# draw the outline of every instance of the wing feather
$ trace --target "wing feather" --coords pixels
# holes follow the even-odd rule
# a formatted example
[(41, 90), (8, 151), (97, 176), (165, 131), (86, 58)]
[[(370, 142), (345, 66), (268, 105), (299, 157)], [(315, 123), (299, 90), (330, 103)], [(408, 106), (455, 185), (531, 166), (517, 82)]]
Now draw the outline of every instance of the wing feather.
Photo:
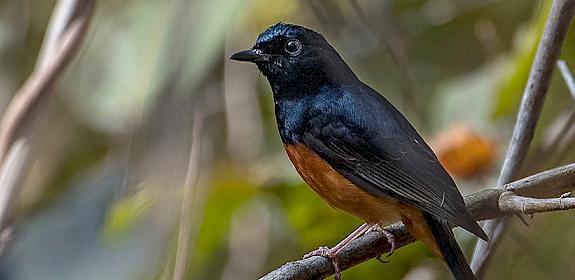
[(356, 133), (352, 128), (348, 128), (343, 137), (334, 137), (332, 133), (323, 129), (321, 134), (313, 133), (304, 133), (303, 141), (349, 180), (371, 194), (378, 196), (391, 196), (421, 209), (454, 225), (460, 226), (484, 238), (484, 233), (466, 211), (464, 202), (455, 184), (434, 156), (430, 159), (429, 151), (421, 148), (421, 144), (414, 141), (408, 142), (403, 139), (386, 139), (387, 143), (381, 143), (367, 140)]

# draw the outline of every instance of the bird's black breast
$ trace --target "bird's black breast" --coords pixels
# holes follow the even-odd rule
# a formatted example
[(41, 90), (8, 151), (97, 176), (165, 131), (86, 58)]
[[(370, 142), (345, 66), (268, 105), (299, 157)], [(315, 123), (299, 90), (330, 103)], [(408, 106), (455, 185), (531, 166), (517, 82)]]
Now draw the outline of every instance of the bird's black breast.
[(307, 113), (309, 106), (303, 100), (287, 99), (282, 100), (276, 100), (276, 104), (275, 109), (276, 119), (281, 139), (284, 144), (294, 144), (299, 142), (301, 138), (303, 126), (305, 122), (305, 116), (309, 113)]
[(337, 87), (325, 86), (317, 89), (315, 93), (311, 94), (307, 93), (287, 99), (286, 95), (276, 95), (276, 118), (281, 138), (284, 144), (296, 144), (300, 143), (304, 133), (310, 133), (317, 135), (328, 134), (329, 136), (342, 137), (352, 127), (356, 127), (349, 120), (349, 110), (357, 106), (351, 101), (352, 97), (344, 89)]

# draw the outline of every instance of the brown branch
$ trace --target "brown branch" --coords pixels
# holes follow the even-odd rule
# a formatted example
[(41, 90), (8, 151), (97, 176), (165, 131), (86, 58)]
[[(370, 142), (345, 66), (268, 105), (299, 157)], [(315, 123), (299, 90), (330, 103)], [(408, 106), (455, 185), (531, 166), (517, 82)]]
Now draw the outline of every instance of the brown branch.
[[(575, 0), (554, 0), (551, 11), (548, 17), (531, 70), (529, 78), (523, 96), (512, 138), (505, 159), (498, 182), (499, 186), (506, 184), (518, 176), (533, 136), (551, 79), (555, 64), (559, 57), (562, 45), (575, 12)], [(477, 241), (471, 264), (471, 266), (478, 278), (482, 278), (488, 264), (503, 236), (507, 225), (507, 217), (487, 222), (483, 226), (490, 239), (489, 243), (481, 240)]]
[(0, 122), (0, 162), (2, 162), (12, 142), (16, 133), (21, 126), (24, 118), (29, 112), (33, 106), (32, 105), (42, 96), (48, 94), (51, 87), (56, 79), (62, 72), (78, 48), (83, 39), (93, 11), (94, 10), (95, 0), (78, 0), (76, 8), (82, 12), (70, 22), (68, 26), (59, 39), (54, 48), (54, 53), (44, 56), (45, 63), (37, 63), (38, 67), (34, 71), (19, 90), (9, 104)]
[[(491, 219), (520, 212), (518, 209), (527, 209), (528, 213), (549, 212), (552, 207), (554, 211), (566, 209), (562, 204), (557, 205), (558, 199), (544, 200), (530, 199), (525, 197), (542, 198), (548, 198), (557, 196), (575, 189), (575, 163), (546, 171), (508, 184), (502, 188), (488, 189), (465, 197), (467, 208), (473, 217), (477, 220)], [(322, 279), (334, 273), (333, 267), (330, 261), (321, 257), (311, 257), (311, 258), (290, 262), (264, 276), (259, 280), (285, 280)], [(387, 242), (387, 238), (378, 232), (370, 232), (349, 244), (338, 256), (338, 263), (343, 270), (376, 257), (388, 251), (391, 247)], [(396, 240), (396, 249), (416, 241), (401, 223), (397, 223), (385, 228), (394, 235)], [(529, 206), (525, 203), (531, 203), (535, 201), (547, 201), (548, 205)], [(562, 198), (564, 204), (573, 203), (573, 198)], [(517, 202), (510, 201), (516, 197), (526, 198)], [(542, 210), (537, 212), (535, 208)]]
[[(16, 206), (18, 192), (18, 178), (23, 176), (27, 160), (29, 148), (24, 139), (15, 140), (15, 135), (23, 125), (25, 116), (31, 112), (34, 104), (43, 96), (48, 95), (53, 84), (63, 71), (79, 47), (85, 34), (95, 6), (95, 0), (63, 0), (57, 4), (51, 20), (51, 26), (46, 33), (41, 52), (33, 72), (9, 103), (0, 121), (0, 178), (0, 234), (0, 253), (10, 240), (11, 230), (8, 225), (9, 217)], [(54, 22), (63, 22), (66, 24), (52, 24)]]

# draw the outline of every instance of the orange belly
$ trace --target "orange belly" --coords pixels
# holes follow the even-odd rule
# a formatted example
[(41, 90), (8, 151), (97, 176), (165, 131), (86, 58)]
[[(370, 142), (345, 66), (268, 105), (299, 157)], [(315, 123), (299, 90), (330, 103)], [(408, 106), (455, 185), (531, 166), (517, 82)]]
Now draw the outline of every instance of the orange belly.
[(294, 145), (284, 145), (287, 153), (294, 166), (300, 175), (309, 186), (333, 207), (345, 211), (358, 217), (368, 223), (373, 224), (377, 223), (384, 226), (401, 220), (401, 215), (400, 204), (396, 199), (376, 197), (364, 191), (345, 178), (335, 170), (315, 153), (304, 145), (300, 144)]
[(383, 227), (395, 222), (402, 221), (413, 235), (418, 239), (424, 242), (437, 256), (442, 257), (441, 253), (423, 217), (421, 210), (401, 202), (393, 198), (384, 198), (374, 196), (366, 192), (341, 175), (315, 153), (306, 146), (301, 144), (294, 145), (284, 145), (288, 155), (293, 164), (300, 175), (309, 186), (333, 207), (347, 212), (360, 218), (369, 224), (379, 224)]

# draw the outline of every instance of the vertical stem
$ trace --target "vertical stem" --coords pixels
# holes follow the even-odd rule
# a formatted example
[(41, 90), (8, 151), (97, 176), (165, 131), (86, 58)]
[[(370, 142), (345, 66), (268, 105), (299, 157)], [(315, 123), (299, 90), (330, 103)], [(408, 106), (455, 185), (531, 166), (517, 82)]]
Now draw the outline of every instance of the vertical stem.
[[(498, 187), (512, 181), (518, 175), (522, 164), (525, 158), (535, 130), (549, 85), (556, 61), (559, 57), (562, 44), (565, 38), (575, 10), (575, 0), (555, 0), (545, 26), (531, 70), (527, 85), (524, 91), (513, 134), (498, 181)], [(487, 266), (503, 236), (508, 222), (508, 217), (495, 220), (487, 221), (484, 226), (490, 238), (490, 243), (479, 240), (476, 245), (471, 265), (478, 278), (483, 278)]]
[(181, 280), (185, 279), (185, 275), (189, 258), (190, 251), (189, 248), (192, 229), (192, 208), (195, 195), (199, 169), (199, 165), (201, 150), (201, 144), (203, 121), (203, 115), (197, 107), (194, 114), (192, 133), (192, 143), (189, 156), (187, 172), (184, 184), (184, 192), (180, 215), (180, 221), (174, 269), (173, 280)]
[(563, 60), (558, 60), (557, 65), (568, 88), (572, 97), (575, 102), (575, 78), (567, 63)]

